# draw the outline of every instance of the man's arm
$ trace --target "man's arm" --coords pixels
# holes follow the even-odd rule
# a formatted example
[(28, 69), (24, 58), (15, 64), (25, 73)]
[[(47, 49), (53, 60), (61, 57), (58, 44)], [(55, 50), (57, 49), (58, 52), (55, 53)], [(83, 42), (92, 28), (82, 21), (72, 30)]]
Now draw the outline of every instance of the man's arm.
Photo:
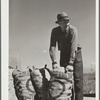
[(49, 52), (52, 62), (52, 64), (56, 64), (57, 63), (56, 56), (56, 36), (53, 30), (52, 31), (50, 41), (50, 47)]
[(71, 43), (71, 51), (70, 58), (69, 65), (73, 65), (73, 63), (75, 59), (75, 51), (77, 51), (77, 46), (78, 38), (78, 34), (76, 28), (73, 28), (71, 31), (72, 36)]
[(52, 62), (53, 63), (57, 63), (56, 56), (56, 47), (52, 46), (51, 48), (50, 46), (49, 52)]

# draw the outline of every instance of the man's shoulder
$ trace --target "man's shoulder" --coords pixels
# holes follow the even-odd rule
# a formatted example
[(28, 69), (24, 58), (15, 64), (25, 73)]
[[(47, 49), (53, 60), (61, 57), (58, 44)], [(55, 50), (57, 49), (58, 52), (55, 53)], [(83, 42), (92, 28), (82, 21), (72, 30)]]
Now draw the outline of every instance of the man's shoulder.
[(71, 25), (70, 24), (70, 28), (71, 34), (77, 34), (78, 33), (76, 27)]
[(56, 27), (55, 27), (51, 30), (54, 31), (59, 31), (60, 29), (60, 27), (58, 26)]
[(70, 29), (73, 30), (77, 30), (75, 26), (70, 25)]

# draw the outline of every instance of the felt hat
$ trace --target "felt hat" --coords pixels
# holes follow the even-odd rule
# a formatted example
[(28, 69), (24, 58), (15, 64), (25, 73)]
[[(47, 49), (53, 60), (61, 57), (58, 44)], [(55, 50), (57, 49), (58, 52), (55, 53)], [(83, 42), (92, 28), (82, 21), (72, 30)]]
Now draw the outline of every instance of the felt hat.
[(57, 15), (57, 21), (54, 23), (57, 23), (63, 20), (69, 20), (69, 19), (68, 15), (64, 12), (63, 12)]

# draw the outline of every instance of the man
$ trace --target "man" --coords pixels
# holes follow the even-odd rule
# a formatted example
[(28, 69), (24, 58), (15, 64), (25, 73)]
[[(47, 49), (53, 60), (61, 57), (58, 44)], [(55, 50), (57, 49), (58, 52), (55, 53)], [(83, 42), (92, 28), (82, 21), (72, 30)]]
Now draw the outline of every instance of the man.
[(52, 67), (55, 68), (59, 65), (58, 64), (56, 58), (56, 44), (58, 44), (58, 50), (60, 50), (60, 66), (65, 68), (65, 69), (67, 72), (66, 68), (67, 69), (73, 70), (74, 68), (74, 79), (75, 95), (75, 100), (83, 100), (83, 66), (81, 52), (81, 47), (79, 47), (77, 42), (78, 40), (78, 34), (76, 28), (69, 24), (71, 23), (69, 21), (70, 19), (66, 13), (65, 12), (61, 12), (63, 13), (57, 15), (57, 21), (54, 23), (57, 23), (59, 26), (52, 29), (50, 44), (50, 50), (49, 48), (50, 55), (52, 62)]

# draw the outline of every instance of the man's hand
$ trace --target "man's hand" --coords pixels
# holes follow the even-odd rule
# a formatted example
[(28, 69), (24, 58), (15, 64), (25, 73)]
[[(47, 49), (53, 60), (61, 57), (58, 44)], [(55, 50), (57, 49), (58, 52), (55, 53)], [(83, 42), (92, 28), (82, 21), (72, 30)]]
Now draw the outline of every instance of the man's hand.
[(68, 65), (65, 70), (67, 71), (65, 72), (70, 71), (72, 72), (73, 70), (73, 66), (72, 65)]
[(52, 68), (55, 69), (59, 66), (58, 65), (56, 62), (56, 64), (52, 64)]

